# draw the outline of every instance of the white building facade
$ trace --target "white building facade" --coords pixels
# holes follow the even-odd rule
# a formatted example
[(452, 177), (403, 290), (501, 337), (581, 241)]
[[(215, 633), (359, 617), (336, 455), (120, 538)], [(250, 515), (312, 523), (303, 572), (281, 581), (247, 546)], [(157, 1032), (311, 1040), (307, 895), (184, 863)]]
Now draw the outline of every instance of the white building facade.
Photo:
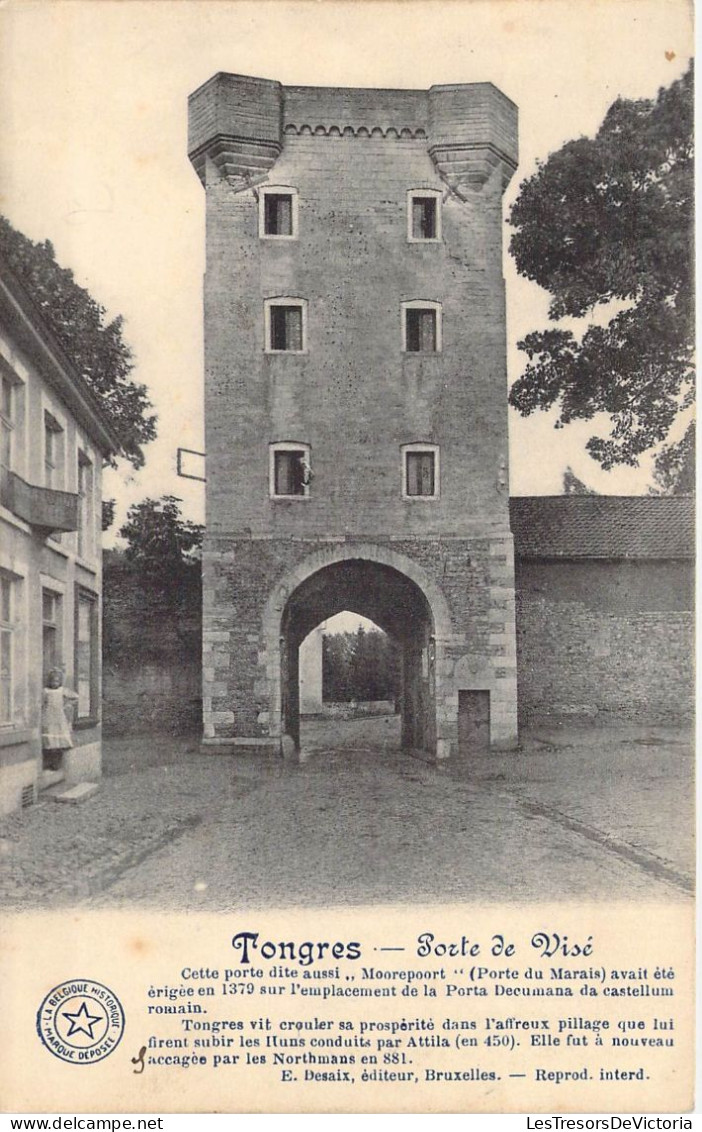
[[(2, 390), (0, 416), (0, 814), (34, 803), (43, 787), (96, 780), (101, 774), (101, 481), (103, 460), (119, 446), (97, 403), (46, 324), (34, 302), (15, 276), (3, 266), (0, 270), (0, 374)], [(49, 668), (61, 668), (65, 686), (77, 693), (73, 714), (73, 748), (64, 753), (59, 767), (49, 769), (43, 765), (41, 734), (42, 689)]]

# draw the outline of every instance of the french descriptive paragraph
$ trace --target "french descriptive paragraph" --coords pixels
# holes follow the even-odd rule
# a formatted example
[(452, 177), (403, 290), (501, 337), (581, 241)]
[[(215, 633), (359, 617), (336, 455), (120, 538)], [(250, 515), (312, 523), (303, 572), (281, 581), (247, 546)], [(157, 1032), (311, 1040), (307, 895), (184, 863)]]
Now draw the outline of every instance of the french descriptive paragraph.
[(302, 1083), (441, 1087), (446, 1083), (485, 1084), (510, 1081), (549, 1086), (651, 1081), (676, 1058), (676, 969), (664, 963), (616, 968), (596, 961), (592, 940), (574, 946), (541, 932), (532, 937), (528, 962), (516, 960), (514, 944), (495, 934), (486, 948), (464, 937), (446, 944), (427, 932), (417, 937), (412, 961), (401, 960), (379, 947), (370, 959), (355, 942), (269, 941), (252, 931), (239, 933), (232, 942), (239, 964), (226, 968), (204, 965), (180, 966), (166, 982), (146, 988), (144, 1039), (135, 1062), (138, 1074), (206, 1066), (222, 1074), (260, 1074), (261, 1085)]

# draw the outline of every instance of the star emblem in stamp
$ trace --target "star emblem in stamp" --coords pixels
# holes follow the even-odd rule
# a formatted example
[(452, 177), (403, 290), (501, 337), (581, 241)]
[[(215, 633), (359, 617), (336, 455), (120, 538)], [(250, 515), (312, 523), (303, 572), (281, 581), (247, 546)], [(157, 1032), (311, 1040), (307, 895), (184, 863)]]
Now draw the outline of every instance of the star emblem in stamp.
[(106, 986), (91, 979), (72, 979), (57, 985), (45, 997), (37, 1013), (37, 1033), (43, 1045), (56, 1057), (71, 1064), (86, 1065), (102, 1060), (115, 1050), (122, 1037), (124, 1029), (124, 1012), (117, 996)]

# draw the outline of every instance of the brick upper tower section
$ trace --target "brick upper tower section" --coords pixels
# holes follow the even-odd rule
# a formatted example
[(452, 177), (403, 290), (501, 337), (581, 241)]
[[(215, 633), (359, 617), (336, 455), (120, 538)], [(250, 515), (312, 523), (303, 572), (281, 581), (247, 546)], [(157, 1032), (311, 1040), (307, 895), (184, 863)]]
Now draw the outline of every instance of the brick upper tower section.
[(347, 136), (423, 139), (441, 177), (450, 185), (481, 185), (499, 168), (504, 188), (517, 165), (517, 106), (490, 83), (432, 86), (428, 91), (354, 88), (286, 87), (275, 81), (220, 72), (189, 96), (189, 157), (204, 184), (207, 157), (225, 178), (232, 183), (269, 172), (282, 150), (286, 135)]

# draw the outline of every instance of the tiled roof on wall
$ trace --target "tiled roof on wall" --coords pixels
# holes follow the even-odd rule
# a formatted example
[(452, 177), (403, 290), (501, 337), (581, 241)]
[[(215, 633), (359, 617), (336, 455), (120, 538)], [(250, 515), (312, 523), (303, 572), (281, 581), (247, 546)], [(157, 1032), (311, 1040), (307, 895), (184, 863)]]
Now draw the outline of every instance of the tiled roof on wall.
[(645, 496), (562, 495), (558, 496), (514, 497), (510, 500), (511, 526), (515, 542), (515, 555), (519, 558), (678, 559), (694, 557), (694, 498), (690, 496)]

